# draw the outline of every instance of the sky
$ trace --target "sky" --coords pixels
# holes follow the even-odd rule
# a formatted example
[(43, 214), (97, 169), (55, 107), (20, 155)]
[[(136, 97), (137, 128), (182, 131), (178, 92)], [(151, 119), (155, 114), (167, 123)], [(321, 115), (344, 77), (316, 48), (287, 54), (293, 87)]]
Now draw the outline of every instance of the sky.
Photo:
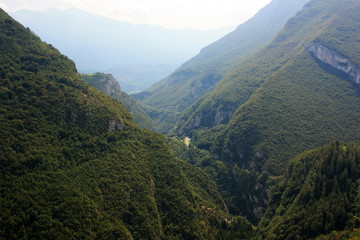
[(21, 9), (42, 10), (50, 8), (58, 8), (63, 9), (72, 8), (76, 8), (110, 18), (135, 24), (143, 23), (144, 24), (153, 24), (172, 29), (183, 29), (190, 28), (202, 30), (206, 30), (238, 25), (250, 18), (263, 7), (272, 0), (100, 0), (4, 0), (0, 0), (0, 7), (9, 13)]

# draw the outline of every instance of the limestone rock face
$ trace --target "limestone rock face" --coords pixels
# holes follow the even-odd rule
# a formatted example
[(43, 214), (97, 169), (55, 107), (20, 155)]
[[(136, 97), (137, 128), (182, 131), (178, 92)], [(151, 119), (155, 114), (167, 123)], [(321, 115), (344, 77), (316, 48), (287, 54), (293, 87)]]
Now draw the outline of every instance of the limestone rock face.
[(111, 74), (99, 73), (95, 73), (93, 74), (82, 74), (82, 78), (88, 83), (97, 89), (103, 92), (111, 97), (120, 101), (127, 109), (133, 116), (136, 123), (140, 125), (141, 127), (146, 128), (153, 129), (153, 123), (151, 119), (145, 112), (137, 102), (125, 92), (122, 91), (119, 83), (115, 77)]
[(104, 78), (99, 79), (99, 82), (103, 83), (105, 85), (103, 85), (105, 89), (104, 89), (106, 94), (115, 98), (119, 96), (116, 95), (121, 95), (121, 90), (119, 82), (113, 77), (114, 76), (110, 74), (103, 77)]
[(220, 124), (228, 123), (230, 120), (236, 109), (236, 107), (229, 105), (231, 106), (227, 106), (222, 109), (218, 109), (215, 116), (215, 120), (214, 125), (216, 126)]
[(347, 74), (351, 80), (355, 82), (358, 85), (360, 85), (360, 73), (356, 66), (351, 63), (350, 60), (335, 51), (330, 49), (315, 41), (306, 46), (306, 50), (312, 54), (316, 58), (324, 63), (328, 64), (337, 69)]
[(180, 135), (184, 133), (188, 133), (192, 130), (200, 127), (201, 126), (209, 127), (213, 127), (217, 126), (221, 124), (227, 124), (236, 110), (236, 106), (232, 105), (226, 105), (218, 108), (210, 108), (209, 111), (205, 112), (200, 111), (196, 113), (186, 122), (184, 118), (179, 121), (178, 126), (178, 132)]

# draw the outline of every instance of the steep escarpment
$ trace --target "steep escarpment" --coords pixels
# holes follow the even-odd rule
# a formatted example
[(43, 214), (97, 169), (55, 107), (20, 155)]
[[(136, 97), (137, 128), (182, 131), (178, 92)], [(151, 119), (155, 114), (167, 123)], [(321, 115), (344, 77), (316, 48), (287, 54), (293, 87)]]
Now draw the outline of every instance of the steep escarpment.
[(81, 75), (84, 80), (97, 89), (114, 98), (118, 100), (123, 103), (129, 112), (133, 115), (135, 122), (141, 126), (141, 127), (146, 128), (153, 129), (154, 125), (151, 119), (140, 106), (136, 101), (126, 93), (122, 91), (119, 82), (110, 74), (98, 73), (93, 74), (83, 74)]
[(328, 64), (333, 67), (343, 72), (348, 75), (348, 76), (352, 81), (358, 85), (360, 85), (360, 72), (358, 68), (352, 64), (350, 60), (347, 58), (338, 53), (337, 52), (330, 49), (321, 44), (321, 43), (315, 41), (306, 46), (306, 50), (310, 52), (315, 57), (324, 63)]
[[(83, 74), (82, 76), (86, 82), (90, 83), (91, 85), (107, 94), (108, 95), (114, 98), (120, 98), (123, 92), (122, 91), (119, 82), (110, 74), (106, 74), (96, 73), (94, 74)], [(95, 80), (95, 78), (96, 77), (99, 79)]]

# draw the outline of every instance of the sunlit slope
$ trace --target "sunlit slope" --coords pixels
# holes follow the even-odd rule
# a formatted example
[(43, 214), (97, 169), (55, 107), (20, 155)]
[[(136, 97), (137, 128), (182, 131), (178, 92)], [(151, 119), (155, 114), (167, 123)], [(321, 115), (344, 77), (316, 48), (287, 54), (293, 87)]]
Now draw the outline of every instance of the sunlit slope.
[(135, 124), (130, 114), (120, 102), (100, 92), (83, 81), (77, 72), (73, 62), (45, 43), (0, 10), (0, 147), (0, 187), (1, 191), (0, 204), (0, 239), (208, 239), (218, 239), (224, 235), (226, 239), (247, 238), (252, 231), (251, 226), (243, 218), (229, 216), (226, 207), (215, 186), (204, 172), (176, 158), (168, 145), (165, 136), (142, 129)]
[(179, 119), (184, 110), (204, 95), (210, 92), (224, 76), (228, 72), (239, 62), (257, 51), (270, 42), (278, 31), (284, 26), (285, 22), (297, 12), (309, 0), (297, 0), (293, 1), (285, 0), (275, 0), (257, 13), (254, 17), (239, 26), (236, 30), (210, 45), (201, 50), (199, 54), (184, 64), (172, 74), (142, 93), (133, 96), (147, 106), (147, 111), (154, 120), (158, 128), (162, 132), (167, 132), (172, 128)]

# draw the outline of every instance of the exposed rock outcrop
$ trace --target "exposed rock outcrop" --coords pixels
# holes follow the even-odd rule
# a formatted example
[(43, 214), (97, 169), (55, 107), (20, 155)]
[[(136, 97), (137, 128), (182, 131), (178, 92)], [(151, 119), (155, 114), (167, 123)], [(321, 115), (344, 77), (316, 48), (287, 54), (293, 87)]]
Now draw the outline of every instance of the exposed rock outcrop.
[(123, 121), (119, 119), (120, 120), (113, 120), (109, 122), (109, 127), (108, 131), (111, 132), (111, 131), (122, 130), (124, 127), (124, 125)]
[(108, 84), (106, 86), (107, 90), (109, 93), (109, 95), (119, 92), (121, 93), (121, 90), (119, 82), (111, 75), (109, 76), (111, 76), (108, 81)]
[(315, 57), (322, 62), (328, 64), (337, 69), (347, 74), (351, 80), (355, 82), (358, 85), (360, 85), (360, 72), (356, 66), (354, 64), (350, 62), (350, 60), (335, 51), (328, 48), (316, 41), (313, 42), (306, 46), (306, 50), (312, 54)]
[(179, 121), (178, 126), (178, 132), (180, 135), (184, 133), (189, 133), (191, 130), (196, 129), (202, 127), (213, 127), (217, 126), (221, 124), (227, 124), (236, 110), (236, 107), (232, 105), (228, 105), (226, 106), (222, 106), (216, 109), (214, 108), (210, 109), (210, 111), (204, 112), (205, 111), (200, 111), (196, 113), (187, 121), (186, 122), (184, 118)]
[(136, 101), (136, 100), (131, 97), (126, 93), (122, 91), (119, 82), (110, 74), (98, 73), (93, 74), (82, 74), (83, 79), (91, 85), (97, 89), (105, 93), (111, 97), (118, 100), (122, 102), (129, 112), (133, 115), (135, 122), (139, 124), (141, 127), (146, 128), (153, 129), (153, 123), (151, 119), (140, 106)]
[(230, 120), (236, 109), (235, 108), (230, 106), (229, 109), (225, 109), (219, 110), (216, 112), (214, 126), (224, 123), (228, 123)]

